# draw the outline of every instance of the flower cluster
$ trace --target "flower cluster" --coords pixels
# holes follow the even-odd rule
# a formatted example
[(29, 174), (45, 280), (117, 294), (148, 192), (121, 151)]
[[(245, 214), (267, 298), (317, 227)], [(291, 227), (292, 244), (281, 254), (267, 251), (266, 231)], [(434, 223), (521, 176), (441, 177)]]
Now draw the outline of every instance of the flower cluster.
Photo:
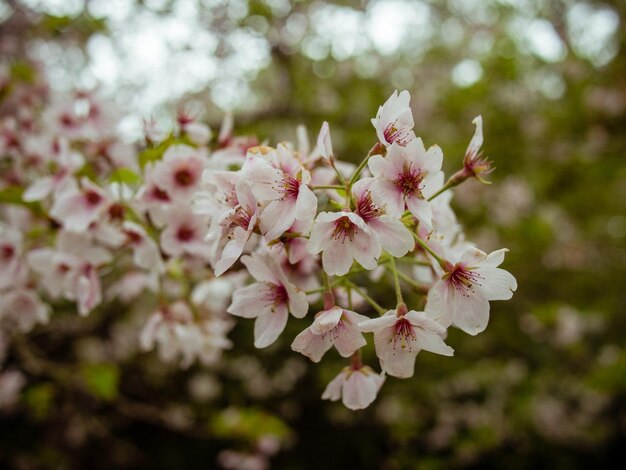
[[(138, 152), (115, 133), (119, 116), (94, 93), (81, 92), (50, 102), (44, 92), (15, 98), (0, 122), (0, 192), (3, 202), (0, 227), (0, 333), (29, 330), (72, 302), (83, 317), (107, 302), (131, 303), (147, 292), (155, 300), (154, 310), (146, 315), (137, 339), (142, 350), (157, 349), (163, 361), (178, 361), (184, 368), (197, 360), (212, 365), (231, 344), (227, 337), (236, 317), (254, 319), (254, 345), (262, 349), (276, 342), (290, 321), (300, 324), (303, 331), (292, 339), (292, 349), (318, 363), (332, 348), (350, 362), (328, 385), (321, 398), (342, 401), (350, 409), (363, 409), (373, 402), (387, 375), (404, 379), (413, 376), (416, 357), (421, 350), (451, 357), (453, 349), (445, 343), (447, 327), (454, 326), (473, 336), (487, 327), (490, 301), (510, 299), (517, 283), (511, 274), (499, 268), (506, 249), (487, 254), (466, 241), (450, 205), (452, 187), (472, 176), (479, 178), (490, 170), (488, 161), (481, 157), (482, 121), (476, 118), (476, 132), (469, 146), (462, 172), (445, 181), (442, 169), (443, 152), (436, 145), (429, 148), (414, 133), (408, 91), (393, 94), (372, 120), (378, 140), (358, 166), (339, 161), (334, 153), (329, 125), (324, 122), (313, 150), (301, 129), (297, 144), (281, 143), (274, 147), (259, 143), (254, 137), (234, 137), (232, 119), (227, 115), (218, 136), (186, 110), (178, 112), (176, 129), (164, 131), (152, 120), (145, 122), (145, 149)], [(395, 306), (381, 306), (375, 299), (375, 284), (391, 281), (396, 294)], [(363, 363), (361, 353), (371, 332), (381, 372)]]

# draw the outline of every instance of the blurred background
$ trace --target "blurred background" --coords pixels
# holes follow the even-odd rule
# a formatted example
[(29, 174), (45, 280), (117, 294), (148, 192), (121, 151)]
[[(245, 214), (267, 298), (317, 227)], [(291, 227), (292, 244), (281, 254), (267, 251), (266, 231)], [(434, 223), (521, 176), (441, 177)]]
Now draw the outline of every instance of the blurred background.
[[(411, 91), (416, 135), (443, 148), (446, 174), (457, 171), (473, 131), (472, 118), (481, 113), (485, 123), (485, 152), (496, 165), (490, 187), (471, 180), (457, 189), (453, 203), (470, 239), (487, 252), (504, 246), (511, 250), (503, 266), (515, 275), (520, 286), (512, 301), (492, 303), (490, 327), (475, 339), (452, 329), (448, 342), (457, 350), (453, 359), (420, 354), (414, 378), (407, 380), (388, 379), (378, 400), (367, 410), (355, 413), (319, 397), (342, 363), (330, 358), (314, 368), (288, 347), (301, 325), (294, 325), (268, 350), (253, 350), (251, 322), (240, 322), (230, 335), (236, 345), (216, 367), (163, 365), (154, 354), (138, 354), (127, 337), (134, 332), (122, 313), (93, 316), (51, 331), (41, 326), (29, 339), (46, 354), (46, 365), (56, 373), (31, 373), (19, 397), (0, 397), (0, 466), (15, 468), (280, 468), (589, 468), (622, 461), (626, 432), (626, 2), (558, 0), (343, 1), (229, 0), (6, 0), (0, 3), (0, 53), (40, 63), (54, 90), (95, 89), (123, 109), (121, 129), (129, 142), (140, 139), (143, 117), (171, 123), (179, 106), (191, 103), (204, 111), (202, 118), (216, 131), (225, 112), (234, 112), (237, 133), (253, 133), (273, 143), (295, 139), (295, 126), (305, 124), (313, 140), (323, 120), (330, 121), (336, 154), (344, 160), (359, 161), (376, 140), (369, 120), (395, 88)], [(92, 394), (79, 393), (59, 378), (69, 370), (84, 373)], [(373, 349), (367, 359), (375, 364)]]

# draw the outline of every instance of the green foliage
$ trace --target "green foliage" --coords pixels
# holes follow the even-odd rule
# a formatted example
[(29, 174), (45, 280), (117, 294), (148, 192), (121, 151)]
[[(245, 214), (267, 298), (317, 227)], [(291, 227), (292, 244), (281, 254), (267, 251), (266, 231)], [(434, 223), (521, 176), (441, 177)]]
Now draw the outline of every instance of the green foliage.
[(98, 364), (86, 364), (81, 367), (80, 374), (88, 390), (97, 397), (105, 401), (112, 401), (117, 397), (120, 378), (120, 372), (118, 366), (113, 363), (100, 363)]

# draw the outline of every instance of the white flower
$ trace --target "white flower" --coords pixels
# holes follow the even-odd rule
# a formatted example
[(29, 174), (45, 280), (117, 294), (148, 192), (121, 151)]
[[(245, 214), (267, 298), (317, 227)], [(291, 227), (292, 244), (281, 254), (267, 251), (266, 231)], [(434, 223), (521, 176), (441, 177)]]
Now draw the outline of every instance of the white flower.
[(395, 216), (386, 214), (384, 210), (376, 205), (373, 201), (371, 191), (371, 187), (375, 180), (372, 178), (363, 178), (355, 183), (352, 188), (354, 202), (356, 207), (355, 211), (363, 220), (369, 228), (376, 236), (383, 250), (396, 257), (401, 257), (414, 248), (415, 242), (411, 233), (405, 225)]
[(453, 349), (445, 344), (443, 340), (447, 330), (438, 323), (427, 316), (422, 312), (411, 311), (401, 316), (397, 316), (396, 311), (390, 310), (380, 318), (370, 319), (359, 324), (360, 329), (365, 332), (374, 332), (376, 353), (380, 361), (382, 370), (390, 375), (401, 378), (407, 378), (413, 376), (416, 356), (421, 349), (435, 353), (449, 356), (453, 355)]
[(239, 180), (236, 185), (236, 199), (234, 207), (226, 211), (214, 219), (206, 239), (214, 245), (217, 252), (214, 263), (215, 275), (220, 276), (238, 260), (244, 249), (246, 244), (253, 234), (257, 224), (257, 202), (248, 184), (244, 180)]
[(296, 220), (300, 221), (306, 224), (314, 219), (317, 208), (317, 198), (308, 186), (311, 180), (311, 175), (295, 157), (285, 145), (279, 145), (276, 150), (265, 147), (257, 147), (258, 151), (249, 150), (249, 155), (242, 169), (243, 178), (250, 182), (257, 199), (268, 202), (260, 215), (260, 228), (267, 240), (271, 241), (277, 238), (293, 225)]
[(344, 405), (351, 410), (357, 410), (366, 408), (374, 401), (385, 379), (384, 376), (376, 373), (369, 366), (351, 366), (343, 369), (327, 386), (322, 395), (322, 399), (327, 399), (333, 401), (337, 401), (341, 398)]
[(162, 159), (155, 165), (152, 177), (157, 187), (162, 189), (169, 195), (175, 198), (189, 198), (193, 192), (199, 185), (204, 167), (204, 162), (196, 149), (185, 145), (172, 145), (165, 152)]
[(370, 119), (376, 130), (379, 140), (383, 145), (387, 146), (395, 142), (402, 146), (406, 145), (416, 137), (413, 131), (414, 122), (411, 110), (409, 105), (410, 99), (410, 93), (405, 90), (398, 94), (396, 89), (388, 100), (378, 110), (376, 118)]
[(91, 224), (98, 221), (110, 204), (110, 199), (103, 189), (92, 182), (87, 178), (82, 178), (80, 188), (76, 185), (69, 185), (61, 192), (57, 194), (53, 205), (50, 211), (50, 216), (60, 223), (67, 230), (77, 232), (82, 232), (88, 229)]
[(0, 297), (0, 319), (11, 322), (22, 332), (28, 332), (38, 323), (44, 324), (48, 322), (50, 313), (48, 305), (43, 303), (35, 291), (30, 289), (16, 288), (3, 293)]
[(334, 345), (342, 357), (349, 357), (357, 350), (366, 345), (366, 341), (357, 326), (361, 322), (366, 321), (367, 317), (336, 306), (327, 310), (323, 310), (317, 314), (312, 324), (296, 337), (291, 346), (293, 350), (299, 352), (308, 357), (314, 362), (319, 362), (324, 354)]
[(290, 312), (297, 318), (301, 318), (305, 316), (308, 310), (308, 304), (305, 293), (290, 282), (279, 265), (268, 256), (255, 253), (251, 256), (244, 256), (241, 260), (251, 274), (258, 282), (236, 290), (233, 294), (233, 300), (227, 311), (231, 314), (245, 318), (256, 318), (254, 329), (255, 347), (260, 348), (266, 347), (273, 343), (284, 329)]
[(427, 199), (443, 185), (443, 173), (441, 169), (443, 158), (442, 150), (437, 146), (432, 146), (426, 151), (421, 139), (417, 138), (409, 143), (404, 147), (394, 143), (388, 149), (386, 157), (376, 155), (370, 158), (368, 164), (375, 181), (372, 185), (372, 194), (375, 202), (389, 213), (399, 215), (403, 214), (406, 209), (426, 225), (431, 226), (432, 218), (432, 208)]
[(506, 249), (500, 249), (488, 255), (480, 250), (469, 246), (454, 264), (449, 262), (442, 277), (429, 292), (425, 313), (446, 327), (452, 325), (457, 327), (469, 334), (475, 335), (481, 332), (486, 328), (489, 318), (489, 300), (509, 300), (517, 288), (517, 283), (514, 277), (508, 272), (497, 267), (503, 262)]
[(205, 261), (210, 261), (212, 254), (211, 247), (204, 239), (207, 224), (205, 217), (193, 214), (188, 207), (178, 206), (173, 206), (167, 213), (167, 218), (166, 227), (160, 235), (160, 243), (161, 247), (165, 253), (171, 256), (180, 256), (187, 255), (198, 258)]
[(377, 259), (381, 253), (381, 245), (360, 216), (352, 212), (346, 210), (336, 213), (322, 212), (318, 215), (311, 230), (309, 241), (309, 250), (313, 255), (322, 251), (322, 262), (324, 270), (331, 275), (344, 275), (349, 271), (354, 259), (366, 269), (371, 270), (377, 266)]
[(334, 156), (333, 151), (328, 122), (324, 121), (321, 128), (318, 136), (317, 145), (317, 150), (322, 157), (327, 161), (332, 160)]

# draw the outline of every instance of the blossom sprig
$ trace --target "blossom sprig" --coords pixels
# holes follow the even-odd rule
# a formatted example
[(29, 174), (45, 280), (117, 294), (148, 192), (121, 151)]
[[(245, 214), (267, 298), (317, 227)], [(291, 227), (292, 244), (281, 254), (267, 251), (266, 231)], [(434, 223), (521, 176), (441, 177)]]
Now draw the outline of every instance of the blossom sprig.
[[(341, 161), (333, 148), (329, 123), (323, 123), (314, 149), (310, 150), (306, 133), (299, 130), (299, 143), (261, 144), (255, 137), (234, 135), (232, 117), (227, 115), (217, 136), (189, 108), (178, 110), (175, 129), (164, 130), (153, 120), (145, 120), (145, 149), (126, 144), (113, 131), (119, 115), (96, 94), (80, 92), (55, 102), (43, 100), (20, 103), (25, 108), (0, 119), (1, 151), (0, 195), (12, 205), (1, 208), (0, 233), (0, 329), (25, 331), (54, 319), (59, 301), (71, 301), (83, 317), (118, 300), (143, 313), (143, 326), (137, 334), (140, 350), (158, 349), (160, 359), (187, 367), (195, 361), (210, 365), (219, 361), (223, 351), (234, 346), (227, 336), (237, 318), (254, 319), (254, 345), (265, 349), (285, 336), (286, 324), (296, 321), (302, 332), (288, 340), (293, 350), (317, 362), (336, 353), (350, 362), (323, 391), (322, 398), (342, 401), (349, 409), (363, 409), (373, 402), (387, 377), (412, 378), (418, 353), (422, 350), (449, 357), (454, 351), (446, 342), (447, 328), (456, 327), (473, 336), (487, 328), (491, 300), (508, 300), (517, 286), (513, 275), (500, 268), (506, 249), (486, 254), (465, 239), (450, 204), (451, 188), (472, 176), (480, 179), (492, 169), (479, 153), (482, 142), (482, 119), (475, 119), (476, 133), (466, 153), (463, 169), (444, 184), (443, 151), (437, 146), (428, 147), (414, 134), (409, 91), (393, 94), (372, 120), (374, 144), (358, 165)], [(368, 346), (371, 332), (379, 366), (363, 364), (361, 351)], [(149, 311), (144, 308), (146, 295), (154, 299)], [(34, 116), (27, 124), (14, 118), (24, 115)], [(391, 301), (384, 291), (395, 292)]]

